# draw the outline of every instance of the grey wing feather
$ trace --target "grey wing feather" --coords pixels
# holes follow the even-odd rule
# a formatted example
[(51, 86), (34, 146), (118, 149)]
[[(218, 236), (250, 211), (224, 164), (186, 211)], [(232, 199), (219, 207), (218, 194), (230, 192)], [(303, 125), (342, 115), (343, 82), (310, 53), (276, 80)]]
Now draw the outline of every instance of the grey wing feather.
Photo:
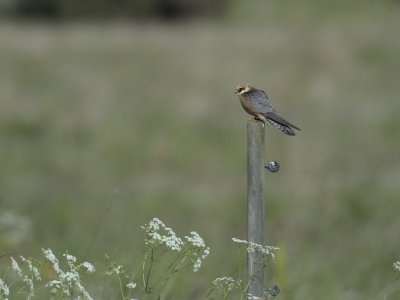
[[(254, 109), (258, 112), (262, 114), (268, 119), (272, 120), (275, 123), (281, 124), (285, 127), (291, 127), (300, 130), (298, 127), (283, 119), (273, 107), (269, 101), (267, 94), (262, 90), (257, 89), (253, 89), (246, 94)], [(294, 132), (289, 128), (293, 133), (289, 135), (294, 135)], [(288, 133), (281, 129), (283, 131), (288, 134)]]
[(280, 124), (282, 123), (275, 122), (275, 121), (271, 119), (267, 119), (269, 123), (273, 125), (273, 126), (277, 128), (286, 134), (290, 136), (295, 136), (295, 133), (292, 128), (286, 125)]
[(273, 113), (267, 113), (266, 112), (265, 117), (281, 124), (287, 126), (294, 128), (298, 130), (301, 130), (297, 126), (287, 121), (281, 117), (277, 114), (272, 112)]
[(265, 92), (261, 90), (255, 89), (253, 89), (246, 93), (246, 94), (251, 104), (256, 111), (263, 114), (275, 111), (271, 104), (270, 104), (267, 96)]

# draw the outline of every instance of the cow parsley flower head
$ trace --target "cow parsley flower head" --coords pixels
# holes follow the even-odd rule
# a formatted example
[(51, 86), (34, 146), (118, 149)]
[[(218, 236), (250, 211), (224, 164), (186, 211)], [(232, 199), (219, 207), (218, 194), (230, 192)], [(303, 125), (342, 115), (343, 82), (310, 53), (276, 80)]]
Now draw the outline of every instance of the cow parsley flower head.
[(66, 259), (68, 263), (70, 263), (74, 264), (77, 260), (75, 256), (71, 255), (66, 252), (66, 253), (63, 254), (63, 255)]
[(136, 288), (136, 283), (130, 282), (127, 284), (126, 283), (126, 287), (129, 289), (133, 289)]
[(396, 261), (393, 265), (396, 271), (400, 272), (400, 261)]
[(107, 272), (106, 271), (106, 275), (111, 275), (109, 276), (113, 275), (118, 276), (124, 272), (123, 270), (123, 266), (119, 265), (111, 264), (113, 265), (110, 265)]
[(3, 299), (8, 300), (9, 292), (9, 288), (4, 281), (0, 278), (0, 298)]
[(57, 274), (61, 274), (62, 272), (60, 268), (58, 259), (57, 258), (53, 253), (51, 249), (42, 249), (43, 254), (46, 259), (51, 263), (54, 270)]
[[(45, 286), (50, 288), (50, 293), (55, 295), (59, 291), (62, 289), (62, 282), (58, 280), (50, 280)], [(66, 293), (69, 293), (68, 289), (67, 288)]]
[(203, 239), (201, 238), (197, 232), (192, 231), (191, 233), (190, 231), (190, 236), (185, 236), (185, 238), (192, 246), (196, 247), (201, 248), (205, 247), (205, 243)]
[(205, 260), (208, 256), (210, 253), (210, 247), (206, 247), (203, 252), (202, 257), (203, 260)]
[(189, 236), (185, 236), (186, 244), (189, 250), (189, 255), (193, 263), (193, 272), (197, 272), (200, 268), (202, 264), (202, 261), (206, 259), (210, 252), (210, 248), (206, 246), (205, 242), (204, 241), (197, 232), (192, 231)]
[(35, 267), (30, 259), (27, 259), (22, 256), (20, 256), (20, 258), (25, 267), (20, 267), (20, 266), (16, 260), (12, 257), (10, 258), (11, 262), (11, 268), (26, 287), (29, 292), (28, 296), (28, 300), (29, 299), (35, 295), (34, 280), (34, 279), (39, 280), (41, 280), (40, 274), (37, 268)]
[(82, 267), (84, 268), (87, 273), (93, 273), (95, 272), (95, 268), (94, 267), (91, 263), (87, 262), (83, 262), (85, 263), (82, 263)]
[(169, 249), (173, 251), (180, 252), (183, 244), (182, 240), (178, 237), (172, 229), (168, 227), (161, 221), (157, 218), (153, 218), (150, 222), (142, 227), (146, 234), (145, 243), (150, 246), (155, 248), (161, 245), (165, 246)]
[(223, 294), (225, 297), (234, 289), (237, 288), (241, 288), (242, 281), (239, 279), (236, 280), (231, 277), (219, 277), (221, 278), (216, 278), (212, 283), (207, 293), (207, 298), (216, 299), (220, 299)]
[(236, 287), (238, 287), (240, 283), (232, 278), (233, 277), (222, 277), (214, 279), (212, 284), (217, 287), (220, 288), (221, 288), (227, 291), (230, 291)]
[(12, 257), (10, 257), (11, 261), (11, 269), (16, 273), (18, 277), (22, 277), (23, 276), (22, 271), (22, 270), (16, 260)]
[(36, 266), (35, 267), (31, 259), (27, 259), (23, 256), (21, 255), (20, 257), (21, 261), (25, 263), (27, 266), (29, 270), (33, 275), (35, 279), (39, 281), (41, 280), (41, 276), (39, 271)]
[(71, 292), (78, 292), (78, 299), (92, 300), (91, 296), (90, 296), (81, 283), (80, 270), (82, 266), (86, 272), (90, 273), (95, 271), (93, 266), (89, 263), (85, 262), (81, 264), (76, 264), (77, 260), (75, 256), (68, 254), (67, 252), (63, 254), (66, 261), (66, 266), (67, 270), (61, 269), (60, 264), (57, 258), (50, 249), (42, 249), (43, 253), (45, 257), (50, 263), (57, 274), (56, 278), (48, 282), (45, 286), (49, 287), (52, 295), (71, 297)]

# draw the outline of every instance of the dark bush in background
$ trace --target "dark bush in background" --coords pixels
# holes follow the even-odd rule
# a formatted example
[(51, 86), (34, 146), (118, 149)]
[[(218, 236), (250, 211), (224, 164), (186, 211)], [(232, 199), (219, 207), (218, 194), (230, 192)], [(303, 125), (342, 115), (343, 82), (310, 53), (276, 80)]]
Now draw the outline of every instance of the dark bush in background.
[(96, 18), (106, 19), (123, 18), (156, 18), (175, 19), (199, 16), (208, 16), (217, 14), (221, 12), (225, 6), (228, 0), (17, 0), (4, 3), (0, 9), (3, 15), (15, 16), (25, 18), (66, 19), (73, 19)]

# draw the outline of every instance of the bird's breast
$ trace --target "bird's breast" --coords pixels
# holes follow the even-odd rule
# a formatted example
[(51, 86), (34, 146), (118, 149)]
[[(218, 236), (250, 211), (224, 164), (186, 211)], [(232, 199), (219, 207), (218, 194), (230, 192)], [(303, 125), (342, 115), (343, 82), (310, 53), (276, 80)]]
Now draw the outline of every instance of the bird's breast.
[(248, 114), (255, 115), (257, 113), (254, 109), (249, 100), (246, 96), (242, 95), (239, 95), (240, 101), (242, 106)]

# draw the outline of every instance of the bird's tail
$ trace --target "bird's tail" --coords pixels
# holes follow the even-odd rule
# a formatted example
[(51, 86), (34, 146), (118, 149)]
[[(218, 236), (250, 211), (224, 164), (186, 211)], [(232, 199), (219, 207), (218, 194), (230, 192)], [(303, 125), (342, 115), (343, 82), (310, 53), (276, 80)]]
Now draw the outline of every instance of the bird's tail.
[(289, 136), (295, 136), (295, 133), (293, 129), (300, 130), (298, 127), (290, 123), (281, 117), (275, 112), (265, 113), (264, 115), (270, 124), (280, 130), (284, 133)]
[(273, 120), (269, 119), (267, 119), (270, 124), (284, 133), (289, 136), (295, 136), (295, 131), (294, 133), (293, 129), (286, 125), (281, 124)]

